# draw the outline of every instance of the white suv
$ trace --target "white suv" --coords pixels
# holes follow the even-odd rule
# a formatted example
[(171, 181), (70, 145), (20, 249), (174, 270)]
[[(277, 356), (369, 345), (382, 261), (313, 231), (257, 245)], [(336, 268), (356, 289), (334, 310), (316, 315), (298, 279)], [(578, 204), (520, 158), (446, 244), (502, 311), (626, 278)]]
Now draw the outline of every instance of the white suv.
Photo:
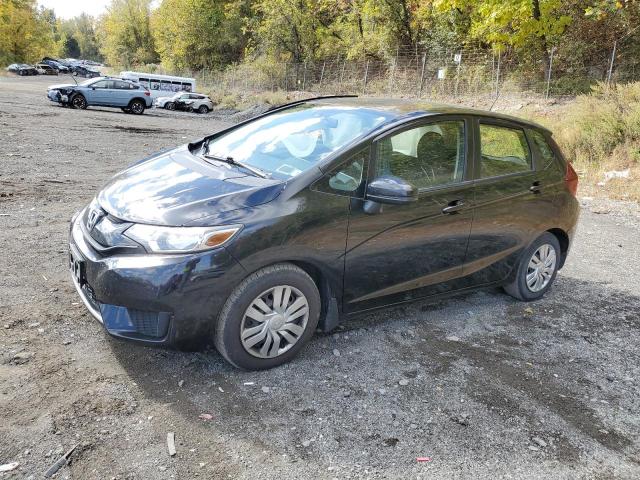
[(155, 107), (162, 108), (169, 110), (183, 110), (191, 112), (196, 112), (204, 114), (212, 110), (214, 105), (209, 97), (201, 94), (184, 92), (180, 92), (170, 97), (160, 97), (155, 100)]

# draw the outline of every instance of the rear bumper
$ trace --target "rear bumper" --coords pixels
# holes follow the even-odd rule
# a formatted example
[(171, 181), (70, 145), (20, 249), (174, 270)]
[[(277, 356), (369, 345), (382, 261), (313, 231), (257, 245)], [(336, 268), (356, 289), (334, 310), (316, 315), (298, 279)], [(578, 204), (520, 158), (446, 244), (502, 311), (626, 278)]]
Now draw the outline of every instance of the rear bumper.
[(72, 257), (82, 264), (82, 272), (80, 280), (72, 271), (73, 283), (83, 303), (92, 316), (99, 321), (111, 336), (147, 344), (189, 348), (209, 343), (213, 327), (218, 314), (232, 290), (245, 275), (243, 268), (224, 248), (188, 255), (166, 255), (136, 254), (101, 256), (85, 239), (77, 217), (70, 230), (69, 247)]

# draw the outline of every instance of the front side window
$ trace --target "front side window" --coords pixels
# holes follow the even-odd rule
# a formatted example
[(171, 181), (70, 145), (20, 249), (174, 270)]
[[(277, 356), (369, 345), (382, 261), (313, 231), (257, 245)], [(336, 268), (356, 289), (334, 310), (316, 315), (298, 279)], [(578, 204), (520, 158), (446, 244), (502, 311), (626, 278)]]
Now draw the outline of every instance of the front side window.
[(419, 188), (426, 188), (445, 185), (462, 181), (464, 173), (465, 157), (465, 125), (463, 120), (437, 122), (407, 130), (381, 140), (377, 144), (376, 176), (394, 176), (399, 177)]
[(98, 89), (104, 89), (111, 88), (111, 86), (113, 82), (109, 80), (102, 80), (96, 82), (91, 85), (91, 87)]
[(486, 124), (480, 124), (481, 162), (481, 179), (531, 171), (531, 155), (524, 131), (520, 129)]
[(225, 158), (229, 157), (271, 173), (274, 178), (286, 179), (296, 176), (314, 166), (320, 161), (358, 138), (363, 136), (390, 118), (392, 114), (378, 110), (335, 105), (317, 105), (306, 103), (258, 119), (211, 140), (208, 147), (208, 154), (215, 157)]

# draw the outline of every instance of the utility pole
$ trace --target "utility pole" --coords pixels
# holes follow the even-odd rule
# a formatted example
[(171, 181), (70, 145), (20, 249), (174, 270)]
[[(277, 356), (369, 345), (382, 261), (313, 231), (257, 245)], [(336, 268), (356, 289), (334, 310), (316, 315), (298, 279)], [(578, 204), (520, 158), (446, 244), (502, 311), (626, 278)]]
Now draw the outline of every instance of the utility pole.
[(611, 57), (610, 62), (607, 79), (607, 86), (610, 86), (612, 75), (615, 58), (617, 46), (617, 40), (615, 40), (613, 46), (612, 54)]
[(549, 63), (549, 67), (547, 76), (547, 80), (546, 93), (545, 98), (547, 99), (549, 98), (550, 88), (550, 84), (552, 73), (553, 59), (555, 50), (555, 46), (551, 48)]
[(366, 89), (368, 77), (369, 61), (369, 59), (368, 58), (366, 62), (364, 81), (363, 84), (363, 89), (362, 93), (364, 96)]
[(462, 51), (460, 51), (456, 56), (455, 54), (454, 59), (457, 64), (456, 71), (456, 77), (455, 90), (454, 94), (456, 97), (458, 96), (459, 80), (461, 66), (462, 60)]
[(420, 80), (419, 93), (418, 97), (421, 98), (423, 89), (424, 77), (426, 62), (426, 53), (427, 52), (423, 53), (422, 62), (422, 66)]

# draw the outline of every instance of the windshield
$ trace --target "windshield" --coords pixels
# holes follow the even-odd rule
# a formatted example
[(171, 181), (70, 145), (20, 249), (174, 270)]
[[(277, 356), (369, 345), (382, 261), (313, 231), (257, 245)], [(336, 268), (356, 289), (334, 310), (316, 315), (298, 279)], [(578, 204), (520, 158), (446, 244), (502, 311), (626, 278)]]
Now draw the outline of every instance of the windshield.
[(324, 158), (343, 147), (355, 139), (366, 134), (393, 116), (382, 111), (363, 108), (342, 106), (321, 106), (310, 104), (302, 104), (279, 113), (275, 113), (249, 123), (210, 141), (208, 151), (210, 155), (224, 159), (230, 157), (238, 161), (271, 173), (273, 177), (284, 179), (296, 176), (311, 167)]

